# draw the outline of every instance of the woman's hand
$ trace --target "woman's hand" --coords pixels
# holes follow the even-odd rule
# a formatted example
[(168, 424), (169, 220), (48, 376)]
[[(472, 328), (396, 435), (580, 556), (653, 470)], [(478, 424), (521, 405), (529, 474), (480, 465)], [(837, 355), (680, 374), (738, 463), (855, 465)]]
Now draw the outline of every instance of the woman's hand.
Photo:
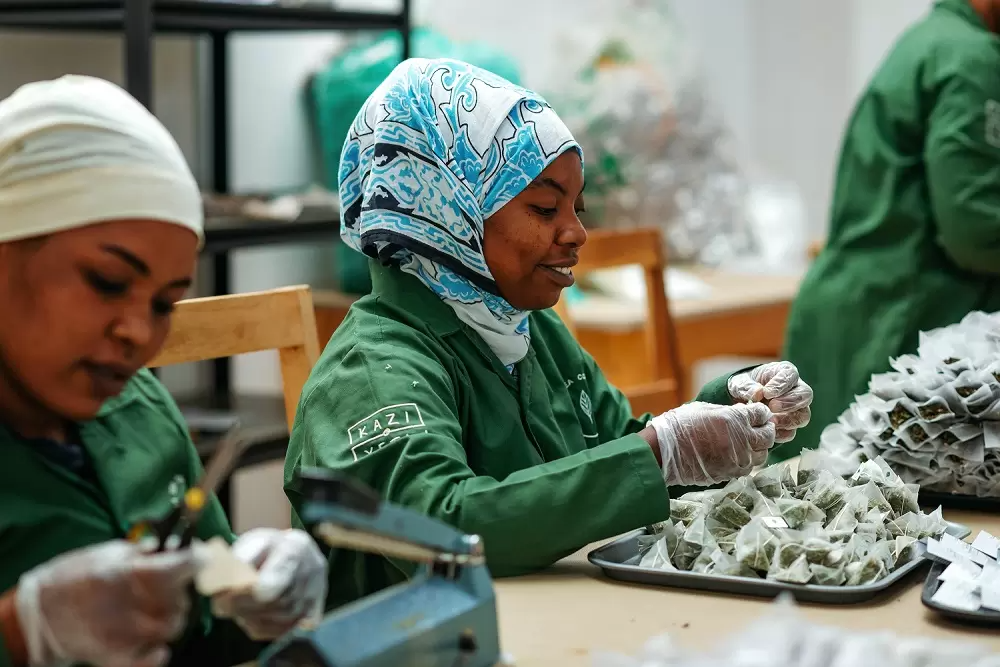
[(811, 417), (810, 408), (813, 398), (813, 391), (810, 386), (801, 380), (797, 369), (791, 362), (781, 361), (761, 365), (746, 373), (735, 375), (728, 382), (729, 392), (733, 399), (742, 403), (754, 403), (761, 402), (767, 405), (773, 414), (776, 427), (775, 443), (791, 442), (797, 430), (807, 425)]
[(181, 634), (185, 626), (190, 603), (188, 588), (196, 572), (196, 563), (192, 549), (152, 554), (144, 553), (138, 546), (124, 541), (112, 541), (68, 552), (22, 575), (18, 584), (15, 603), (18, 619), (31, 666), (73, 663), (97, 664), (107, 667), (158, 667), (167, 664), (170, 654), (167, 645)]
[(323, 614), (327, 585), (327, 561), (311, 537), (301, 530), (281, 530), (269, 528), (258, 528), (243, 534), (232, 547), (234, 556), (258, 569), (258, 578), (255, 587), (247, 592), (220, 594), (212, 599), (213, 609), (217, 616), (233, 618), (253, 640), (273, 640), (303, 623), (318, 622)]
[(770, 410), (762, 403), (725, 406), (696, 402), (687, 404), (651, 419), (648, 430), (654, 430), (661, 455), (661, 466), (666, 485), (689, 485), (708, 486), (747, 474), (766, 460), (768, 450), (774, 444), (775, 430)]

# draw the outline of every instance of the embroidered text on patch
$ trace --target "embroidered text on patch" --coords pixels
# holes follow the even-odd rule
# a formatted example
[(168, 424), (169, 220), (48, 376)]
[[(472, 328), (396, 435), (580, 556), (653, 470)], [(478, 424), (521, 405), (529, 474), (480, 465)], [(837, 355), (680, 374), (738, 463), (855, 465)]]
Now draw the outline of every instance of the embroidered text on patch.
[(370, 415), (351, 426), (348, 430), (349, 441), (353, 457), (356, 462), (361, 456), (366, 456), (374, 453), (390, 442), (389, 436), (398, 432), (425, 426), (420, 410), (415, 403), (405, 403), (383, 407)]

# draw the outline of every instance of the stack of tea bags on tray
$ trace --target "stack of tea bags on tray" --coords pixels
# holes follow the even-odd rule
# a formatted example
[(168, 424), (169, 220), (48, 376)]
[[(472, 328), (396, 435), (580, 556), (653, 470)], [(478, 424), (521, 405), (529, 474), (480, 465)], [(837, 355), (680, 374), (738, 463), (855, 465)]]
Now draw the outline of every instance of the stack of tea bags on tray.
[(655, 638), (636, 657), (594, 652), (591, 663), (593, 667), (913, 667), (917, 665), (924, 667), (1000, 667), (1000, 656), (990, 653), (986, 648), (971, 642), (899, 636), (886, 632), (858, 632), (815, 624), (803, 619), (789, 599), (778, 600), (774, 610), (716, 648), (701, 652), (687, 652), (681, 649), (667, 636)]
[(974, 496), (1000, 496), (1000, 314), (969, 313), (959, 324), (921, 334), (918, 353), (890, 360), (893, 371), (873, 376), (869, 384), (869, 393), (861, 396), (821, 436), (820, 449), (854, 463), (882, 456), (905, 481), (918, 484), (927, 490)]
[(653, 569), (690, 571), (695, 573), (769, 579), (789, 583), (833, 586), (873, 584), (921, 555), (923, 538), (942, 536), (947, 527), (939, 510), (930, 515), (923, 514), (917, 505), (918, 487), (904, 483), (881, 458), (866, 462), (850, 472), (837, 467), (843, 463), (816, 452), (808, 452), (800, 460), (796, 478), (788, 464), (772, 466), (755, 475), (736, 479), (721, 489), (689, 493), (671, 501), (671, 520), (653, 527), (648, 534), (640, 538), (640, 566)]
[(979, 534), (971, 545), (948, 535), (942, 536), (940, 541), (933, 539), (928, 540), (927, 555), (930, 559), (947, 566), (938, 577), (939, 586), (932, 598), (933, 602), (959, 611), (972, 612), (983, 610), (1000, 613), (1000, 564), (998, 560), (1000, 540), (984, 531)]

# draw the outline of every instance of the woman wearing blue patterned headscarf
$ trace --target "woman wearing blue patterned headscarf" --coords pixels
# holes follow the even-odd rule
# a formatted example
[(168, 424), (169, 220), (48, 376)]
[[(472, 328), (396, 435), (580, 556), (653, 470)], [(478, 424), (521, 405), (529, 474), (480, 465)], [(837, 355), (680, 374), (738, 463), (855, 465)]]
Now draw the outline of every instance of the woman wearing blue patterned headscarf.
[[(343, 242), (370, 257), (373, 292), (356, 303), (334, 335), (306, 385), (286, 462), (286, 489), (295, 511), (302, 505), (291, 479), (300, 467), (323, 466), (347, 472), (378, 489), (387, 500), (407, 505), (483, 537), (491, 569), (497, 576), (539, 569), (588, 543), (669, 517), (669, 484), (712, 484), (747, 472), (763, 460), (776, 435), (772, 413), (764, 403), (734, 405), (725, 378), (704, 388), (701, 400), (655, 417), (635, 418), (625, 397), (609, 383), (551, 310), (563, 289), (574, 283), (572, 271), (587, 235), (577, 215), (583, 206), (583, 155), (567, 128), (541, 96), (459, 61), (412, 59), (398, 66), (361, 109), (345, 144), (339, 173)], [(330, 607), (401, 581), (406, 565), (337, 549), (332, 556)], [(785, 375), (779, 388), (758, 377), (773, 398), (798, 382)]]

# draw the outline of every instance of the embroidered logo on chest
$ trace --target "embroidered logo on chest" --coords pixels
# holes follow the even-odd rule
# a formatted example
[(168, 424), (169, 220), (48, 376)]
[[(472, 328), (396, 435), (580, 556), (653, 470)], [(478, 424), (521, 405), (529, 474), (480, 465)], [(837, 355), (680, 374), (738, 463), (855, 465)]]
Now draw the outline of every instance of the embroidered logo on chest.
[(184, 476), (179, 474), (174, 476), (168, 485), (167, 491), (170, 504), (174, 506), (178, 505), (181, 501), (187, 489), (187, 484)]
[(592, 405), (590, 397), (586, 391), (580, 391), (579, 404), (581, 410), (588, 419), (593, 423)]

